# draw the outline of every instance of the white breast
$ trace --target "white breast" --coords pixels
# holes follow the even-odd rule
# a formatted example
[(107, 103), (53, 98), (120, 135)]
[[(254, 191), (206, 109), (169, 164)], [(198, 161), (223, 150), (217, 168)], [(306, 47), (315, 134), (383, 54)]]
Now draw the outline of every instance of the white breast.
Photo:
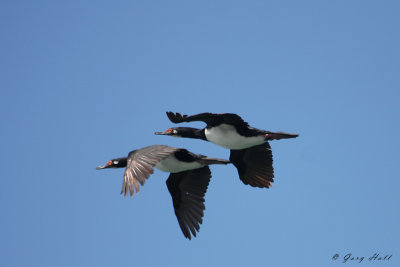
[(216, 127), (212, 127), (211, 129), (205, 129), (205, 135), (207, 140), (211, 142), (226, 148), (231, 149), (243, 149), (258, 145), (265, 143), (265, 139), (263, 136), (245, 137), (238, 134), (234, 126), (229, 125), (225, 124), (222, 124)]
[(179, 161), (175, 158), (176, 157), (172, 155), (167, 158), (163, 160), (162, 160), (155, 165), (155, 169), (156, 168), (162, 171), (167, 172), (175, 173), (193, 169), (196, 169), (204, 166), (204, 165), (197, 162), (185, 162)]

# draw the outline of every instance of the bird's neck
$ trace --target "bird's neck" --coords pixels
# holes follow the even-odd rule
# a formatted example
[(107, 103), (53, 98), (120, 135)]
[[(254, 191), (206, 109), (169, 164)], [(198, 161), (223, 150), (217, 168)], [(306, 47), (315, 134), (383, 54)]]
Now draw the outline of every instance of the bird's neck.
[(206, 140), (206, 135), (205, 137), (204, 129), (200, 129), (187, 127), (184, 132), (183, 130), (180, 135), (180, 137), (187, 138), (199, 139)]
[(125, 168), (127, 165), (127, 157), (122, 157), (124, 158), (118, 158), (117, 161), (118, 159), (118, 164), (114, 166), (116, 167), (114, 168)]

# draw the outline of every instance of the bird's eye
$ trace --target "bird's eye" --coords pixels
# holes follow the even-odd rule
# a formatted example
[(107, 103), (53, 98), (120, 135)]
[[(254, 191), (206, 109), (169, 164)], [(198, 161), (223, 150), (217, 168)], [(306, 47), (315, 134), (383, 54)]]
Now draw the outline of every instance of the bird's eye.
[(173, 132), (172, 130), (173, 134), (177, 134), (177, 130), (173, 130)]
[(118, 164), (118, 161), (113, 161), (113, 164), (116, 165)]

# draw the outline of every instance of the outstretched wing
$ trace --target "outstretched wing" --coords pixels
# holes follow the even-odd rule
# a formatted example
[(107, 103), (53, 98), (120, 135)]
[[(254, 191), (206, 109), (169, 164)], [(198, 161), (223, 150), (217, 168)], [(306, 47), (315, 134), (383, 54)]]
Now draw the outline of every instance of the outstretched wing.
[(186, 115), (181, 115), (180, 113), (166, 112), (167, 115), (171, 122), (175, 123), (188, 122), (197, 121), (201, 121), (205, 122), (209, 126), (216, 126), (222, 123), (224, 123), (238, 126), (239, 127), (249, 127), (248, 123), (244, 121), (241, 117), (236, 114), (230, 113), (223, 113), (219, 114), (209, 113), (202, 113), (195, 115), (190, 116)]
[(127, 195), (129, 191), (131, 196), (133, 196), (134, 192), (133, 188), (134, 186), (137, 194), (140, 190), (139, 186), (139, 182), (143, 186), (146, 180), (154, 171), (153, 167), (161, 160), (166, 158), (178, 149), (171, 147), (163, 145), (155, 145), (147, 147), (137, 150), (131, 151), (128, 156), (127, 165), (124, 175), (123, 186), (122, 184), (121, 194)]
[(240, 178), (244, 184), (254, 186), (252, 187), (268, 188), (270, 187), (274, 177), (273, 162), (272, 152), (269, 143), (264, 144), (240, 150), (231, 150), (230, 157), (231, 161), (237, 169), (239, 174)]
[(196, 237), (196, 231), (199, 231), (205, 208), (204, 201), (205, 201), (204, 197), (207, 190), (211, 175), (209, 167), (205, 165), (205, 167), (177, 173), (171, 173), (166, 182), (169, 191), (172, 197), (175, 213), (180, 227), (185, 237), (191, 240), (191, 233)]

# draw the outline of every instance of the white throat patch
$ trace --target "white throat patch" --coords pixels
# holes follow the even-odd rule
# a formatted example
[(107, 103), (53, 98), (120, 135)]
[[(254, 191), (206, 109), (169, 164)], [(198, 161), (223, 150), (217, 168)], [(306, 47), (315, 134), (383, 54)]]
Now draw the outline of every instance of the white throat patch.
[(206, 128), (205, 133), (206, 139), (211, 142), (226, 148), (231, 149), (243, 149), (258, 145), (265, 143), (265, 139), (264, 136), (245, 137), (238, 134), (235, 127), (231, 125), (226, 124), (222, 124), (216, 127), (212, 127), (211, 129)]
[(204, 166), (204, 165), (197, 162), (185, 162), (177, 160), (175, 156), (172, 155), (162, 160), (155, 165), (155, 169), (156, 168), (162, 171), (167, 172), (176, 173), (188, 170), (195, 169), (199, 168)]

